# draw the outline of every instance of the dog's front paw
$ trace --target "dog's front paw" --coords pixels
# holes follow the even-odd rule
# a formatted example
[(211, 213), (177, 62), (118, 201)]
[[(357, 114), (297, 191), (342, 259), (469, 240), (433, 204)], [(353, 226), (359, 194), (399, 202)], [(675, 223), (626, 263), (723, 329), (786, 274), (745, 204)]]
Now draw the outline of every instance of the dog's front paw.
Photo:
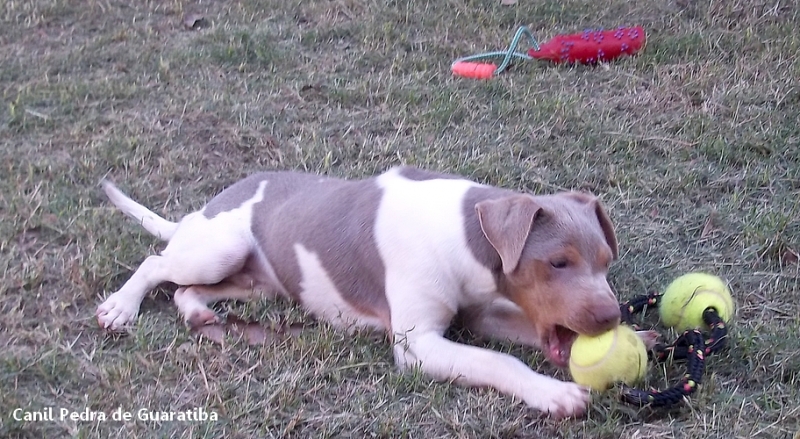
[(643, 341), (648, 351), (653, 349), (659, 343), (660, 339), (660, 335), (658, 332), (651, 330), (644, 330), (642, 331), (637, 331), (636, 333)]
[(135, 320), (138, 313), (140, 302), (117, 292), (108, 297), (102, 304), (98, 306), (96, 313), (98, 323), (102, 328), (114, 331), (119, 331), (132, 324)]
[(579, 417), (585, 414), (591, 399), (589, 389), (571, 382), (564, 382), (553, 379), (546, 385), (548, 386), (537, 389), (526, 401), (529, 405), (557, 419), (572, 417)]

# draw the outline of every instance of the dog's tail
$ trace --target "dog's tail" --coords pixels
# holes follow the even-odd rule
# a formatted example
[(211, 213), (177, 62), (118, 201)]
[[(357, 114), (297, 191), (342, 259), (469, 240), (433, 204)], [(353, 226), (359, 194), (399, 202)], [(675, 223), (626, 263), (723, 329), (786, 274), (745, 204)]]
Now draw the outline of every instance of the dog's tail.
[(137, 221), (144, 228), (150, 233), (161, 240), (167, 241), (171, 239), (178, 227), (177, 223), (166, 220), (130, 198), (118, 189), (114, 184), (107, 180), (103, 180), (101, 183), (104, 190), (111, 202), (124, 213)]

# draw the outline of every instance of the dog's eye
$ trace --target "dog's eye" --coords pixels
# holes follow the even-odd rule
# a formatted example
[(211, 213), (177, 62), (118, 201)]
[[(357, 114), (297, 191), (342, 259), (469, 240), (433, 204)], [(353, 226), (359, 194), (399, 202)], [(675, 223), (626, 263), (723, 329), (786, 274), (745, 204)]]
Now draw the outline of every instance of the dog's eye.
[(554, 259), (550, 261), (551, 266), (554, 268), (558, 269), (562, 269), (567, 267), (569, 262), (566, 258), (557, 258), (559, 259)]

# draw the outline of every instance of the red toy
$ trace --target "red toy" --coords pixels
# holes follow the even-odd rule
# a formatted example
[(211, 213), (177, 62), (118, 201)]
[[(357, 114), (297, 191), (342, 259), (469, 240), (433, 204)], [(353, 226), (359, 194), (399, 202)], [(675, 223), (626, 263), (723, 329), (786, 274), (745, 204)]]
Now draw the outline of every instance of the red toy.
[(638, 52), (644, 46), (646, 39), (644, 29), (640, 26), (626, 28), (622, 27), (615, 30), (587, 30), (579, 34), (557, 35), (547, 42), (539, 46), (539, 50), (532, 48), (528, 50), (528, 55), (536, 59), (548, 60), (556, 63), (561, 62), (591, 64), (599, 61), (607, 62), (623, 55), (632, 55)]
[[(507, 51), (493, 52), (461, 58), (455, 61), (451, 67), (454, 74), (475, 79), (488, 79), (500, 73), (509, 65), (512, 58), (547, 60), (556, 63), (572, 63), (591, 64), (610, 61), (624, 55), (634, 55), (642, 49), (646, 42), (646, 35), (642, 26), (628, 27), (621, 27), (614, 30), (586, 30), (581, 33), (558, 35), (540, 46), (528, 29), (523, 26), (519, 28)], [(525, 53), (515, 52), (516, 48), (522, 36), (527, 36), (532, 47)], [(504, 57), (499, 67), (493, 63), (474, 62), (493, 57)]]

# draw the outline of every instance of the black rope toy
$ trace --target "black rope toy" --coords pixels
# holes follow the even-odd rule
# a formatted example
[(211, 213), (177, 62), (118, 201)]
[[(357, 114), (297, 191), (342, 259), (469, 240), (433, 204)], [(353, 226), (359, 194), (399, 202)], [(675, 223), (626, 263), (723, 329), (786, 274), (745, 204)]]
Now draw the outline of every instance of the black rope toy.
[[(710, 329), (709, 336), (704, 335), (699, 329), (686, 330), (672, 345), (657, 344), (651, 352), (653, 359), (659, 362), (663, 362), (669, 359), (680, 360), (684, 358), (687, 362), (687, 371), (678, 383), (673, 387), (663, 390), (641, 390), (623, 384), (621, 390), (621, 398), (628, 403), (640, 406), (664, 407), (673, 405), (695, 392), (702, 381), (705, 370), (706, 359), (710, 354), (725, 348), (727, 343), (727, 326), (714, 307), (708, 307), (703, 311), (702, 318), (705, 323)], [(620, 305), (621, 315), (621, 320), (630, 325), (636, 330), (642, 329), (633, 322), (635, 314), (658, 307), (663, 294), (657, 292), (653, 292), (647, 295), (638, 296)]]

